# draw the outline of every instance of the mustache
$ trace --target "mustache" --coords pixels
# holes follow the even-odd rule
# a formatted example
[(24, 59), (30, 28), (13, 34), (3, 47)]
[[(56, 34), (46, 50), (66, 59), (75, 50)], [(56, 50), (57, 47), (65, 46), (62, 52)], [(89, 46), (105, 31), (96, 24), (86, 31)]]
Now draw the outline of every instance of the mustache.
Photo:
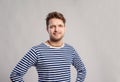
[(55, 31), (52, 33), (56, 33), (61, 34), (61, 32)]

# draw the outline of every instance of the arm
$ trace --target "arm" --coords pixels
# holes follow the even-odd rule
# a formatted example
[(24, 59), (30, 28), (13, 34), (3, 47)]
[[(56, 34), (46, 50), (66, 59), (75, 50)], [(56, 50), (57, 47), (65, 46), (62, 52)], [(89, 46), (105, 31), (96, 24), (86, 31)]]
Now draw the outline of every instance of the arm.
[(73, 60), (72, 64), (75, 68), (77, 71), (77, 75), (76, 82), (83, 82), (85, 78), (86, 74), (86, 70), (84, 65), (81, 59), (75, 50), (74, 49), (73, 56)]
[(32, 49), (28, 51), (26, 55), (20, 60), (22, 61), (19, 61), (19, 62), (15, 67), (11, 73), (10, 76), (11, 81), (14, 82), (24, 82), (23, 79), (23, 77), (24, 75), (31, 66), (35, 65), (35, 64), (37, 61), (37, 55), (34, 49), (32, 47)]

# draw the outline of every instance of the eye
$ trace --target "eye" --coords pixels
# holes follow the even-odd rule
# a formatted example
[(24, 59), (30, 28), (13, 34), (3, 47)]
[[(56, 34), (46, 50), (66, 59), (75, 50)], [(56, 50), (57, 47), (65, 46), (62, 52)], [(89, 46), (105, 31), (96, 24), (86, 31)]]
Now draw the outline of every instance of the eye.
[(61, 24), (57, 26), (61, 27), (65, 27)]
[(51, 29), (57, 27), (55, 25), (51, 25), (50, 28)]

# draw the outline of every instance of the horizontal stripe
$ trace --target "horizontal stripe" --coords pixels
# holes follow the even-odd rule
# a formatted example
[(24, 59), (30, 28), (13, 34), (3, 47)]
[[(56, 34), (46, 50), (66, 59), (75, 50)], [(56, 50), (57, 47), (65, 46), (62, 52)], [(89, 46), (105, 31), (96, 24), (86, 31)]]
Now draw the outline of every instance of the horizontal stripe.
[(60, 48), (52, 48), (48, 46), (44, 43), (40, 43), (42, 44), (35, 46), (31, 48), (21, 60), (16, 66), (13, 70), (10, 76), (10, 77), (13, 82), (23, 82), (23, 77), (24, 75), (31, 66), (35, 66), (37, 70), (38, 74), (38, 81), (41, 82), (70, 82), (70, 76), (71, 78), (70, 69), (71, 64), (75, 67), (78, 73), (77, 74), (77, 80), (75, 81), (79, 82), (83, 82), (85, 78), (86, 72), (86, 70), (83, 63), (77, 53), (73, 47), (67, 44), (64, 44), (64, 46)]

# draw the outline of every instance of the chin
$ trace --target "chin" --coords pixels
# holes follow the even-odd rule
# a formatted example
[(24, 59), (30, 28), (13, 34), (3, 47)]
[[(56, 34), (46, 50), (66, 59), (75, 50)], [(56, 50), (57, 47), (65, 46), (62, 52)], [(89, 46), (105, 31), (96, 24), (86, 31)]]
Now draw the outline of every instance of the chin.
[(57, 42), (62, 40), (62, 38), (51, 38), (52, 41)]

